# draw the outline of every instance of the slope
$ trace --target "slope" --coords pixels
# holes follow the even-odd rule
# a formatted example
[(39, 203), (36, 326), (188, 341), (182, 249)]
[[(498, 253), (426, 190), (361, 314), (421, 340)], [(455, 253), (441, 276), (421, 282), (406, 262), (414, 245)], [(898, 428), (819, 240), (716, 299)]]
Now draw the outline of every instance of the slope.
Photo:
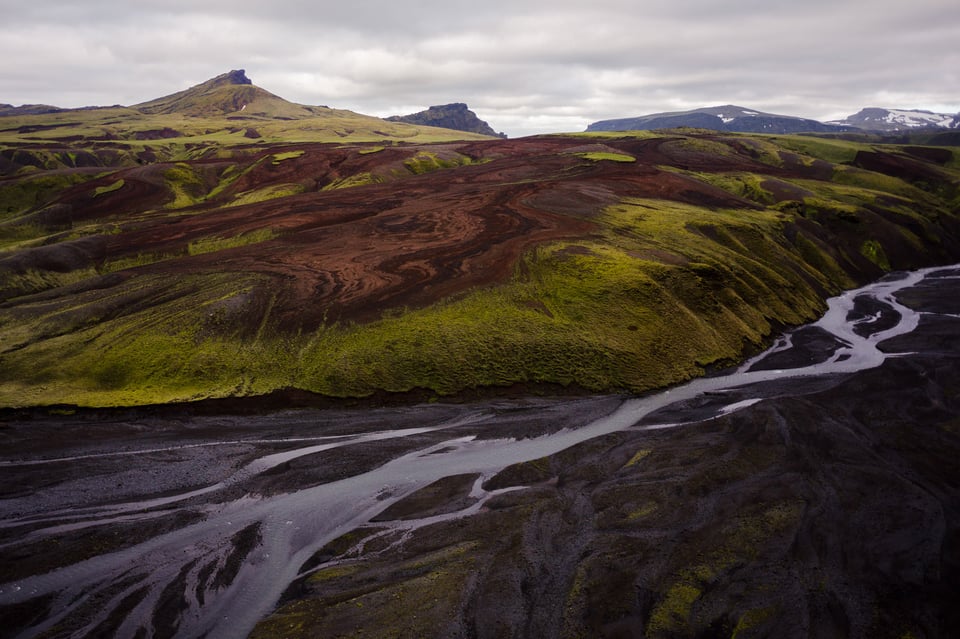
[(195, 116), (213, 116), (244, 112), (248, 114), (267, 117), (300, 118), (309, 117), (317, 114), (319, 109), (291, 103), (259, 87), (254, 86), (243, 70), (233, 70), (185, 90), (147, 102), (135, 105), (131, 107), (145, 114), (179, 114)]
[[(233, 146), (245, 147), (255, 142), (355, 142), (376, 141), (384, 143), (403, 141), (426, 142), (485, 138), (481, 135), (446, 129), (391, 122), (341, 109), (294, 104), (252, 84), (241, 69), (224, 74), (185, 90), (131, 107), (116, 106), (50, 110), (21, 107), (0, 111), (0, 176), (24, 176), (36, 171), (112, 168), (140, 165), (160, 161), (188, 160), (211, 155), (229, 157)], [(73, 170), (69, 179), (77, 178), (78, 172)]]
[(418, 145), (258, 144), (232, 147), (228, 158), (215, 155), (105, 171), (16, 204), (1, 220), (6, 246), (0, 260), (0, 403), (8, 406), (50, 404), (129, 405), (265, 394), (292, 387), (330, 397), (366, 397), (382, 393), (459, 394), (508, 388), (637, 392), (677, 382), (730, 363), (761, 346), (778, 328), (815, 318), (826, 296), (889, 270), (957, 260), (960, 250), (957, 161), (953, 151), (827, 140), (667, 132), (647, 135), (579, 135)]

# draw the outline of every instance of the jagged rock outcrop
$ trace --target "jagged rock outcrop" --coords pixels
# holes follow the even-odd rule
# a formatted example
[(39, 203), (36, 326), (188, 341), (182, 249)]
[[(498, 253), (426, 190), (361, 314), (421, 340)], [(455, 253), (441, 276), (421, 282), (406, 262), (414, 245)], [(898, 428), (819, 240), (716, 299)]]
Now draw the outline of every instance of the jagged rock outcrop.
[(399, 116), (391, 116), (385, 119), (390, 121), (444, 128), (504, 138), (508, 137), (503, 133), (498, 133), (486, 122), (481, 119), (463, 103), (453, 103), (445, 105), (432, 106), (428, 109), (414, 114)]
[(241, 69), (239, 70), (232, 70), (226, 73), (216, 77), (209, 82), (212, 83), (217, 83), (233, 85), (250, 85), (254, 83), (245, 75), (245, 70)]

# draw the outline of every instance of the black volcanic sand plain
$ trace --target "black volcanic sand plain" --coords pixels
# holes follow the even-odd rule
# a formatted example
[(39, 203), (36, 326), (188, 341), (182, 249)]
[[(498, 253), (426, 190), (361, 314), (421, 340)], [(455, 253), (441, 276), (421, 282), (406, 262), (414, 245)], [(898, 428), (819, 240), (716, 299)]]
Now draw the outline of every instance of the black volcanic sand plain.
[[(486, 483), (488, 487), (524, 486), (490, 501), (480, 514), (419, 529), (397, 547), (358, 555), (351, 549), (378, 527), (353, 532), (320, 554), (328, 564), (288, 591), (289, 601), (258, 627), (252, 636), (540, 637), (952, 637), (960, 630), (956, 599), (960, 585), (960, 364), (956, 337), (960, 322), (957, 280), (922, 285), (899, 296), (909, 306), (953, 315), (923, 317), (918, 331), (883, 343), (884, 350), (905, 354), (871, 370), (796, 384), (768, 385), (744, 393), (770, 398), (736, 413), (672, 429), (622, 432), (592, 440), (556, 455), (508, 468)], [(470, 485), (451, 477), (393, 507), (381, 520), (427, 516), (463, 496)], [(643, 421), (697, 419), (698, 405), (678, 406)], [(807, 364), (803, 348), (795, 361), (781, 361), (784, 366)]]
[[(289, 587), (275, 613), (256, 626), (253, 637), (954, 637), (960, 628), (955, 596), (960, 589), (960, 387), (960, 280), (940, 277), (897, 294), (902, 303), (926, 313), (916, 331), (884, 342), (882, 349), (893, 354), (880, 367), (852, 374), (764, 384), (736, 391), (764, 401), (719, 418), (705, 406), (711, 397), (676, 404), (649, 416), (639, 425), (690, 421), (681, 427), (658, 430), (627, 430), (593, 439), (557, 454), (506, 468), (486, 482), (487, 489), (519, 488), (493, 498), (475, 515), (428, 524), (398, 538), (374, 536), (393, 524), (459, 510), (469, 503), (473, 476), (450, 475), (392, 505), (371, 523), (331, 542), (306, 564), (315, 570)], [(612, 411), (623, 398), (595, 397), (561, 401), (534, 399), (409, 407), (287, 411), (258, 415), (200, 415), (181, 407), (82, 412), (61, 418), (40, 413), (0, 424), (5, 461), (80, 457), (72, 462), (0, 468), (3, 503), (20, 505), (7, 516), (101, 503), (106, 493), (119, 503), (181, 491), (218, 482), (247, 460), (302, 443), (256, 441), (317, 435), (332, 436), (437, 423), (477, 410), (493, 411), (497, 418), (480, 426), (459, 426), (455, 432), (483, 437), (531, 437), (578, 425)], [(202, 519), (203, 498), (146, 523), (94, 527), (31, 541), (24, 527), (4, 532), (0, 557), (8, 581), (129, 545)], [(449, 439), (450, 431), (350, 447), (304, 457), (257, 477), (216, 498), (281, 494), (364, 472), (407, 452)], [(787, 368), (827, 358), (833, 346), (805, 328), (795, 334), (799, 347), (777, 362)], [(0, 608), (2, 626), (12, 632), (47, 614), (46, 599)], [(174, 592), (153, 625), (160, 636), (175, 636), (178, 595)], [(238, 537), (241, 556), (258, 542)], [(230, 566), (212, 579), (230, 583)], [(152, 454), (97, 456), (155, 449)], [(96, 612), (95, 601), (77, 617)]]

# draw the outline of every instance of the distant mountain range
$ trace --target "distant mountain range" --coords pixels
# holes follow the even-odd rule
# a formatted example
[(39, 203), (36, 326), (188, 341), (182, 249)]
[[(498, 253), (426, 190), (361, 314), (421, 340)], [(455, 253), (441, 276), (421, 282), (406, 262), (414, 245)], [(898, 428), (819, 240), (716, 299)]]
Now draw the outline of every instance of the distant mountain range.
[[(823, 133), (864, 132), (891, 133), (920, 130), (937, 131), (960, 131), (960, 114), (947, 114), (915, 109), (866, 108), (841, 120), (824, 122), (795, 116), (769, 113), (734, 105), (724, 105), (676, 112), (666, 112), (594, 122), (587, 127), (587, 132), (662, 129), (688, 127), (746, 133)], [(27, 104), (19, 106), (0, 104), (0, 117), (36, 116), (69, 112), (105, 112), (112, 109), (127, 109), (146, 115), (163, 115), (180, 114), (196, 117), (261, 118), (292, 121), (328, 116), (335, 111), (325, 106), (309, 106), (290, 102), (253, 84), (242, 69), (231, 71), (179, 92), (128, 107), (117, 105), (67, 109), (45, 104)], [(352, 114), (362, 118), (424, 126), (505, 138), (505, 134), (497, 132), (462, 102), (430, 107), (418, 113), (392, 116), (384, 119)]]
[[(86, 107), (78, 109), (68, 109), (42, 104), (29, 104), (18, 106), (0, 103), (0, 116), (29, 116), (54, 114), (75, 111), (99, 111), (107, 109), (128, 109), (147, 115), (168, 115), (177, 114), (195, 117), (266, 118), (277, 120), (302, 120), (327, 115), (332, 111), (326, 106), (310, 106), (290, 102), (253, 84), (241, 69), (230, 71), (187, 89), (159, 98), (127, 107)], [(489, 136), (506, 137), (503, 133), (498, 133), (463, 103), (440, 105), (415, 114), (385, 118), (390, 121), (423, 126), (429, 126)]]
[(855, 114), (849, 116), (845, 119), (827, 123), (845, 126), (850, 126), (865, 130), (891, 132), (912, 129), (932, 128), (941, 129), (960, 129), (960, 114), (942, 114), (924, 110), (903, 110), (879, 108), (865, 108)]
[(878, 108), (867, 108), (840, 121), (824, 122), (794, 116), (766, 113), (734, 105), (725, 105), (678, 112), (665, 112), (634, 117), (599, 121), (588, 125), (587, 131), (647, 130), (683, 127), (691, 127), (734, 132), (787, 134), (796, 133), (860, 132), (864, 131), (891, 132), (916, 129), (960, 129), (960, 115), (940, 114), (918, 110), (898, 110)]
[(412, 114), (400, 116), (390, 116), (385, 120), (427, 126), (432, 126), (505, 138), (506, 134), (496, 132), (487, 122), (481, 119), (463, 103), (452, 103), (447, 105), (431, 106), (427, 110)]

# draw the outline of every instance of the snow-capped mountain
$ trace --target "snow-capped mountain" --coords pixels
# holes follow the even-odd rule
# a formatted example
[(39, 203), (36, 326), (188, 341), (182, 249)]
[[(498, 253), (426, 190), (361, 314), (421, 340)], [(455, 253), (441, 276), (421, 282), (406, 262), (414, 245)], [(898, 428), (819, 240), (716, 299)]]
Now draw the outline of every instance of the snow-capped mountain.
[(766, 113), (734, 105), (725, 105), (680, 112), (659, 113), (635, 117), (594, 122), (588, 126), (587, 131), (643, 130), (682, 127), (694, 127), (725, 131), (760, 133), (836, 132), (854, 129), (841, 125), (825, 124), (818, 121), (799, 117)]
[(938, 128), (955, 129), (960, 128), (960, 114), (944, 114), (923, 110), (911, 110), (891, 109), (871, 107), (862, 110), (842, 120), (830, 122), (832, 124), (850, 126), (873, 131), (897, 131), (922, 128)]
[(733, 105), (725, 105), (678, 112), (665, 112), (633, 117), (598, 121), (589, 125), (586, 131), (613, 131), (663, 129), (681, 127), (692, 127), (735, 132), (782, 134), (812, 132), (822, 133), (867, 131), (880, 132), (893, 132), (921, 129), (937, 129), (960, 130), (960, 114), (945, 114), (916, 109), (912, 110), (877, 108), (866, 108), (842, 120), (825, 122), (793, 116), (767, 113)]

